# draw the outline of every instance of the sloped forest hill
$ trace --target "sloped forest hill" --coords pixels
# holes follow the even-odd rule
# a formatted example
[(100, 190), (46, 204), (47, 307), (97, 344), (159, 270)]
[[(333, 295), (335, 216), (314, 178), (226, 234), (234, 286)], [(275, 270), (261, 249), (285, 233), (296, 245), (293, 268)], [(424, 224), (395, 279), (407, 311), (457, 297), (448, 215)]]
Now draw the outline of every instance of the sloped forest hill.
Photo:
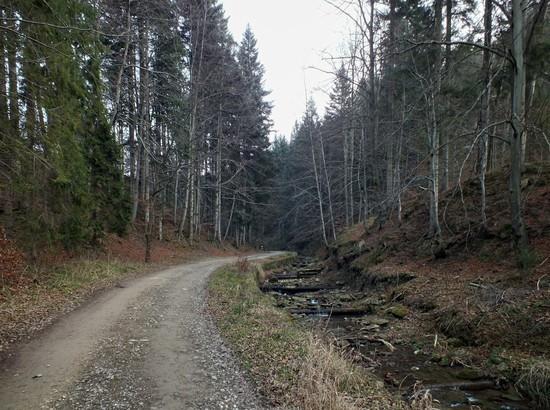
[(447, 258), (473, 258), (498, 261), (508, 264), (513, 270), (524, 268), (528, 270), (537, 266), (536, 260), (548, 256), (550, 229), (550, 163), (528, 163), (522, 179), (522, 193), (526, 230), (530, 240), (532, 252), (517, 256), (514, 252), (513, 234), (511, 229), (508, 190), (509, 170), (505, 169), (488, 173), (486, 181), (487, 213), (487, 224), (484, 228), (479, 221), (479, 213), (481, 193), (479, 179), (470, 179), (442, 194), (440, 203), (442, 231), (440, 241), (435, 243), (426, 228), (429, 222), (429, 212), (423, 195), (408, 199), (403, 205), (401, 220), (397, 219), (395, 214), (386, 220), (371, 216), (365, 223), (356, 225), (340, 235), (335, 243), (329, 247), (338, 265), (344, 263), (366, 268), (388, 258), (441, 260)]
[(258, 45), (250, 27), (237, 43), (228, 31), (226, 14), (218, 0), (79, 1), (56, 0), (45, 2), (7, 0), (0, 4), (0, 86), (5, 92), (0, 93), (0, 220), (3, 236), (23, 253), (25, 262), (36, 263), (58, 253), (78, 254), (81, 250), (109, 248), (112, 235), (137, 239), (132, 246), (144, 249), (140, 258), (149, 261), (156, 258), (154, 244), (172, 239), (186, 245), (203, 241), (232, 242), (238, 246), (258, 243), (267, 217), (265, 206), (270, 167), (269, 142), (271, 104), (263, 84), (264, 69), (258, 57)]
[(542, 408), (548, 405), (548, 377), (550, 366), (547, 355), (550, 341), (550, 163), (528, 165), (522, 181), (526, 224), (532, 250), (519, 261), (514, 250), (507, 197), (507, 170), (491, 173), (487, 176), (487, 229), (480, 232), (478, 220), (473, 216), (479, 208), (479, 180), (466, 180), (462, 187), (446, 192), (442, 197), (442, 217), (444, 245), (434, 256), (433, 241), (424, 233), (429, 216), (421, 199), (412, 200), (405, 205), (401, 224), (394, 217), (382, 226), (376, 218), (349, 228), (328, 249), (324, 255), (330, 276), (335, 280), (344, 281), (353, 288), (367, 292), (379, 292), (388, 303), (399, 307), (404, 318), (394, 330), (394, 337), (433, 350), (433, 360), (441, 360), (442, 365), (459, 363), (512, 380), (538, 402)]

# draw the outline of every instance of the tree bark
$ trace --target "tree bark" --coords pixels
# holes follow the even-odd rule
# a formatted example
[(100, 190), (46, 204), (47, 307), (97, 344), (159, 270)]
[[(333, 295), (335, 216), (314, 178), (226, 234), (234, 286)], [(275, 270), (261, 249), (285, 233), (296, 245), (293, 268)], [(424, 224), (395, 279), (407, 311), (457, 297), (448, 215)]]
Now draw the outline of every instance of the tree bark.
[(479, 126), (481, 135), (480, 136), (479, 145), (480, 159), (479, 176), (481, 192), (481, 222), (483, 230), (487, 230), (486, 201), (486, 174), (488, 161), (489, 125), (491, 89), (491, 54), (489, 50), (492, 42), (492, 0), (485, 0), (484, 23), (484, 46), (487, 47), (483, 50), (482, 65), (482, 74), (485, 88), (481, 97), (481, 105)]
[(120, 100), (121, 92), (122, 79), (125, 68), (129, 50), (131, 31), (131, 1), (133, 0), (128, 0), (127, 11), (127, 15), (126, 38), (121, 65), (117, 74), (117, 78), (115, 86), (115, 98), (113, 102), (113, 110), (111, 118), (111, 126), (114, 126), (117, 120), (119, 109)]
[[(12, 134), (15, 139), (19, 140), (20, 136), (20, 128), (19, 123), (20, 119), (19, 100), (17, 78), (18, 78), (17, 71), (17, 49), (18, 43), (17, 38), (13, 38), (7, 42), (6, 46), (7, 50), (8, 71), (9, 71), (8, 77), (9, 81), (8, 91), (9, 97), (9, 114)], [(13, 11), (7, 15), (15, 22), (16, 15)]]
[(523, 219), (521, 199), (522, 155), (522, 141), (524, 129), (525, 79), (524, 48), (524, 19), (523, 2), (520, 0), (512, 0), (512, 48), (511, 52), (513, 60), (513, 75), (512, 98), (510, 137), (511, 159), (510, 188), (510, 195), (512, 222), (512, 226), (515, 246), (519, 251), (527, 249), (528, 241)]
[(149, 34), (147, 21), (142, 21), (140, 28), (140, 43), (139, 48), (140, 70), (140, 109), (141, 139), (143, 147), (143, 176), (142, 181), (143, 185), (144, 217), (145, 242), (146, 246), (145, 253), (145, 262), (149, 262), (151, 255), (151, 202), (150, 191), (151, 187), (150, 172), (150, 152), (151, 148), (150, 139), (150, 95), (149, 72)]
[[(311, 149), (313, 170), (314, 172), (316, 186), (318, 203), (319, 207), (319, 211), (321, 223), (322, 233), (323, 240), (325, 245), (328, 246), (328, 240), (326, 232), (325, 215), (324, 217), (323, 202), (320, 178), (318, 174), (317, 163), (315, 153), (315, 147), (313, 137), (313, 133), (311, 129), (309, 129), (309, 134)], [(308, 125), (312, 128), (313, 123)]]
[(131, 52), (131, 57), (132, 67), (129, 73), (129, 84), (128, 88), (129, 108), (129, 151), (131, 190), (132, 199), (131, 218), (132, 225), (135, 221), (137, 217), (139, 199), (140, 159), (140, 149), (135, 137), (136, 129), (139, 126), (138, 121), (138, 115), (136, 107), (136, 88), (135, 61), (136, 57), (135, 52), (135, 47), (132, 47)]
[[(442, 65), (441, 46), (435, 45), (434, 68), (434, 77), (430, 100), (431, 110), (431, 130), (429, 138), (430, 152), (430, 177), (431, 181), (430, 204), (430, 226), (431, 234), (438, 239), (441, 235), (441, 230), (439, 220), (439, 159), (440, 155), (439, 148), (439, 142), (438, 105), (437, 101), (441, 87), (441, 69)], [(442, 0), (434, 0), (434, 12), (435, 16), (434, 25), (434, 41), (439, 44), (442, 36)]]
[(222, 140), (223, 136), (222, 127), (222, 105), (220, 102), (219, 106), (218, 119), (218, 124), (216, 158), (216, 186), (215, 209), (215, 238), (218, 242), (222, 242), (221, 224), (222, 212)]
[(321, 154), (321, 158), (326, 182), (327, 186), (327, 192), (329, 211), (331, 222), (332, 235), (334, 242), (337, 239), (336, 232), (334, 214), (333, 212), (332, 193), (329, 175), (328, 174), (325, 155), (323, 139), (321, 131), (319, 134)]
[(4, 172), (0, 172), (0, 177), (1, 185), (5, 185), (5, 197), (0, 209), (4, 211), (6, 227), (13, 222), (12, 213), (13, 208), (12, 199), (12, 176), (14, 172), (12, 168), (12, 152), (10, 138), (11, 136), (9, 131), (10, 125), (8, 114), (8, 102), (5, 90), (8, 83), (7, 73), (5, 64), (6, 52), (5, 47), (7, 35), (3, 29), (5, 24), (4, 17), (4, 10), (0, 9), (0, 42), (0, 110), (0, 128), (7, 131), (0, 132), (0, 171), (3, 167)]
[[(445, 50), (445, 67), (447, 82), (452, 77), (450, 72), (452, 67), (451, 62), (452, 20), (452, 12), (453, 0), (446, 0), (446, 20), (445, 39), (446, 43)], [(441, 142), (443, 153), (441, 187), (441, 191), (446, 191), (449, 187), (449, 139), (448, 130), (442, 130), (441, 135)], [(448, 100), (446, 104), (450, 104)]]

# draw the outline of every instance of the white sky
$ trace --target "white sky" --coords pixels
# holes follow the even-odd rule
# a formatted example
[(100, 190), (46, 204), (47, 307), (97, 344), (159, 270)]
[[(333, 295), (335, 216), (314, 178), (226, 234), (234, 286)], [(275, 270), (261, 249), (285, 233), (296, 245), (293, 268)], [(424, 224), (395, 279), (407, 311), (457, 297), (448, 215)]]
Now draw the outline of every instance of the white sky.
[(260, 59), (266, 69), (265, 80), (266, 89), (273, 91), (269, 97), (274, 103), (272, 118), (274, 122), (274, 132), (289, 137), (295, 122), (303, 114), (305, 106), (305, 91), (304, 78), (309, 93), (315, 101), (321, 114), (328, 99), (327, 94), (331, 87), (333, 76), (311, 68), (315, 67), (330, 71), (333, 63), (324, 59), (330, 55), (341, 55), (342, 44), (351, 28), (346, 18), (322, 0), (222, 0), (226, 15), (229, 19), (229, 28), (237, 42), (241, 40), (245, 27), (249, 23), (257, 39)]

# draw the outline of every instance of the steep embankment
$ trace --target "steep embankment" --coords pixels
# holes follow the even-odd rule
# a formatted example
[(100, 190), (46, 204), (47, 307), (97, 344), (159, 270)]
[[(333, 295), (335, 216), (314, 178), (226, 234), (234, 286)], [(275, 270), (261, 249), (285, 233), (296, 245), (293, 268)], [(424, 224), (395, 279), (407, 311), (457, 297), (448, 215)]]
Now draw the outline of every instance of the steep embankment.
[(488, 226), (485, 231), (479, 227), (479, 185), (476, 180), (468, 181), (459, 189), (445, 193), (442, 200), (443, 243), (436, 246), (438, 255), (434, 256), (433, 242), (425, 236), (428, 217), (425, 204), (419, 200), (412, 201), (404, 208), (402, 224), (391, 221), (381, 227), (375, 219), (350, 229), (330, 248), (327, 262), (334, 280), (344, 281), (354, 289), (376, 295), (383, 301), (378, 311), (395, 311), (401, 318), (386, 335), (389, 342), (400, 341), (414, 347), (415, 351), (425, 354), (442, 367), (460, 366), (472, 370), (471, 378), (487, 375), (512, 382), (521, 394), (533, 400), (532, 405), (543, 407), (550, 405), (550, 364), (548, 356), (550, 340), (550, 164), (528, 166), (522, 182), (526, 225), (531, 243), (531, 251), (518, 255), (513, 252), (507, 197), (507, 177), (503, 173), (488, 175)]

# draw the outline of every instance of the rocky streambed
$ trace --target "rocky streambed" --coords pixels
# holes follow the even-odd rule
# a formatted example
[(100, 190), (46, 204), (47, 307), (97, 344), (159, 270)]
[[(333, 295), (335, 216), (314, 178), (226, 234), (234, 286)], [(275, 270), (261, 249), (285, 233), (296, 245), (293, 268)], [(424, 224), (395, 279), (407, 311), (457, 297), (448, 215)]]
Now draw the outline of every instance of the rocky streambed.
[[(382, 378), (388, 387), (408, 400), (429, 391), (437, 407), (444, 409), (456, 409), (521, 410), (531, 408), (528, 401), (522, 397), (510, 383), (474, 367), (468, 366), (439, 348), (440, 343), (447, 345), (453, 341), (438, 341), (438, 337), (432, 333), (411, 335), (407, 325), (415, 320), (407, 307), (397, 303), (398, 297), (391, 298), (387, 288), (396, 282), (386, 276), (383, 287), (374, 283), (365, 290), (359, 291), (348, 286), (335, 275), (326, 273), (322, 263), (312, 258), (300, 258), (289, 265), (269, 273), (269, 278), (261, 287), (263, 291), (271, 293), (275, 298), (279, 307), (283, 308), (312, 328), (329, 333), (340, 347), (349, 352), (351, 357)], [(401, 275), (398, 281), (413, 279), (414, 275)]]

